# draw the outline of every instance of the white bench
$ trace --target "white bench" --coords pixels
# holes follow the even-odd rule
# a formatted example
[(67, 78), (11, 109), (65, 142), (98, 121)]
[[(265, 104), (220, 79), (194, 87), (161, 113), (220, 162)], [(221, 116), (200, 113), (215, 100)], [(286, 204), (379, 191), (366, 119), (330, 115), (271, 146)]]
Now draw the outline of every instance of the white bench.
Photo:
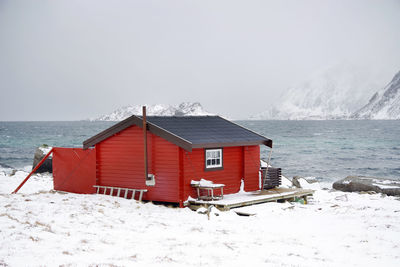
[[(199, 181), (191, 181), (191, 186), (195, 188), (196, 188), (197, 192), (198, 199), (201, 200), (218, 200), (223, 199), (223, 190), (224, 184), (214, 184), (213, 182), (202, 179)], [(214, 189), (220, 189), (220, 194), (218, 195), (215, 194)], [(202, 192), (206, 192), (206, 194), (202, 195)]]

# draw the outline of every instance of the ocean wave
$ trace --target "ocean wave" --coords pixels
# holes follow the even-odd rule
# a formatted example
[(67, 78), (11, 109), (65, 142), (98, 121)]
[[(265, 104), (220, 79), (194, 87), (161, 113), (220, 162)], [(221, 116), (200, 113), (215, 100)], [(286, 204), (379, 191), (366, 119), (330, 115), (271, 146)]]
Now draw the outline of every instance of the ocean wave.
[(15, 157), (0, 157), (0, 161), (4, 162), (5, 161), (12, 161), (16, 160), (25, 161), (32, 161), (33, 159), (33, 157), (28, 157), (22, 156), (20, 157), (16, 156), (18, 157), (13, 156)]
[(6, 164), (0, 162), (0, 169), (12, 169), (12, 167)]

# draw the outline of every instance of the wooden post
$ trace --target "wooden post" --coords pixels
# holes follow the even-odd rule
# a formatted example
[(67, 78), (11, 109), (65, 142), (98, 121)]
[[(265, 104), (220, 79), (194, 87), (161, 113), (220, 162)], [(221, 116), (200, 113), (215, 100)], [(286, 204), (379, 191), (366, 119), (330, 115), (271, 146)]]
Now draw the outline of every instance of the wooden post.
[(143, 106), (142, 109), (142, 113), (143, 129), (144, 147), (144, 157), (145, 181), (146, 182), (148, 178), (148, 164), (147, 147), (147, 130), (146, 113), (146, 106)]
[(17, 193), (19, 190), (26, 182), (31, 176), (45, 161), (50, 155), (53, 151), (53, 147), (43, 158), (29, 174), (23, 181), (12, 193), (13, 194)]

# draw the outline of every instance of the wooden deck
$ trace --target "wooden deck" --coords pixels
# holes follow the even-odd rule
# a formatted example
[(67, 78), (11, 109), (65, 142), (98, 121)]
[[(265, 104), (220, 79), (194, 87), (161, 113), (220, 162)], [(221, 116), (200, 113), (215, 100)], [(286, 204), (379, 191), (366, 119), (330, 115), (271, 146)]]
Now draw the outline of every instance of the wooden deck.
[(202, 206), (207, 207), (212, 205), (221, 210), (226, 211), (235, 208), (269, 202), (285, 201), (286, 200), (293, 201), (297, 198), (302, 198), (306, 200), (306, 196), (313, 196), (314, 190), (294, 188), (275, 188), (269, 190), (249, 192), (243, 192), (235, 194), (224, 195), (224, 198), (220, 200), (207, 201), (205, 200), (189, 200), (189, 207), (194, 210)]

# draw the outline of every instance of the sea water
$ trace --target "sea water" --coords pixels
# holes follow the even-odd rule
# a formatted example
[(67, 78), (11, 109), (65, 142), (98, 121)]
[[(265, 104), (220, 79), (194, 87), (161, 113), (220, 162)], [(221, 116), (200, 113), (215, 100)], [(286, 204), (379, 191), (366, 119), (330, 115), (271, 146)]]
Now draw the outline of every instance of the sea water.
[[(400, 121), (344, 121), (235, 121), (240, 125), (259, 133), (273, 140), (271, 165), (282, 168), (282, 173), (288, 177), (298, 176), (312, 176), (324, 181), (333, 181), (351, 175), (361, 175), (400, 179)], [(114, 124), (116, 122), (100, 122), (76, 121), (74, 122), (0, 122), (0, 169), (28, 169), (32, 164), (34, 151), (37, 146), (44, 144), (51, 146), (72, 147), (81, 147), (83, 141)], [(270, 148), (262, 146), (261, 157), (267, 161)]]

